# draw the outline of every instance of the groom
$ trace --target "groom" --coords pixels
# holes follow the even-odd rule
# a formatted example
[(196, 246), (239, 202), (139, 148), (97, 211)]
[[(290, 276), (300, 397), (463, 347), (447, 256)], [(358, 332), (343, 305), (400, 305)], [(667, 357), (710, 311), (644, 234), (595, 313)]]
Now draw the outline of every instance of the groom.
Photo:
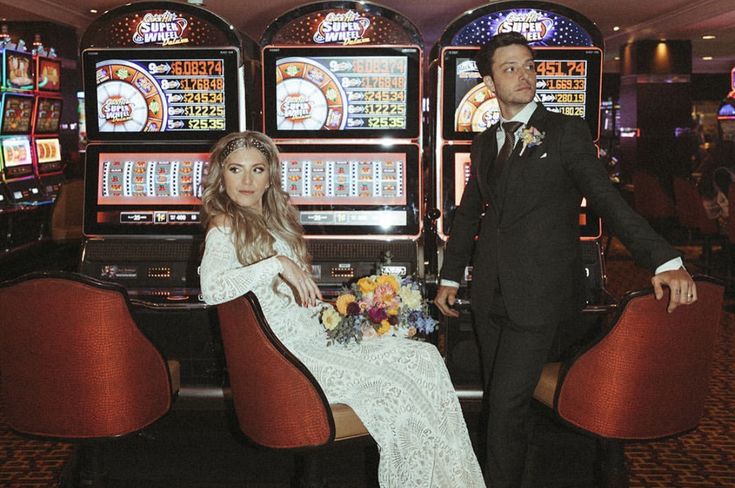
[(582, 196), (630, 251), (638, 264), (655, 272), (652, 281), (657, 299), (662, 297), (664, 284), (672, 290), (668, 310), (696, 301), (696, 285), (682, 265), (681, 256), (640, 217), (631, 210), (610, 183), (603, 165), (597, 158), (589, 130), (583, 119), (554, 113), (534, 102), (536, 75), (533, 54), (524, 36), (518, 33), (499, 34), (478, 52), (476, 62), (484, 82), (497, 98), (502, 120), (476, 137), (471, 148), (472, 173), (456, 213), (441, 272), (442, 281), (434, 301), (444, 315), (456, 317), (459, 313), (452, 308), (464, 269), (473, 258), (472, 309), (481, 358), (487, 416), (486, 459), (480, 459), (487, 482), (494, 488), (519, 488), (523, 486), (524, 466), (529, 436), (529, 412), (532, 395), (560, 322), (575, 315), (584, 305), (584, 275), (579, 242), (578, 217)]

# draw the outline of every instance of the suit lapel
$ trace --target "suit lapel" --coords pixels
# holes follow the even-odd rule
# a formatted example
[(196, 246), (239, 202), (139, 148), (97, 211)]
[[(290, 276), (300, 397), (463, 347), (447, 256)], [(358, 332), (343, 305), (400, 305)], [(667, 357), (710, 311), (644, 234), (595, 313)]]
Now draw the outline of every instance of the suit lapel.
[(489, 175), (494, 165), (498, 150), (497, 143), (496, 131), (499, 126), (499, 122), (489, 128), (481, 135), (482, 139), (480, 142), (480, 149), (477, 155), (478, 163), (478, 173), (477, 171), (478, 182), (483, 196), (487, 196), (486, 199), (490, 201), (493, 211), (497, 213), (497, 200), (490, 187), (489, 182)]

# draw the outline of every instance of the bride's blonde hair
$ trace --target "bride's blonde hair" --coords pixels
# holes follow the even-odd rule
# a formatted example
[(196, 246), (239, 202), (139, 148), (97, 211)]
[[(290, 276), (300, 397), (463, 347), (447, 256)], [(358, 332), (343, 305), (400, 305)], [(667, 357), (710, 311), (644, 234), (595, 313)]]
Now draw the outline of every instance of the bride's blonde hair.
[[(209, 165), (202, 196), (202, 219), (206, 230), (218, 216), (223, 216), (235, 236), (235, 246), (239, 262), (244, 265), (249, 265), (274, 255), (274, 235), (286, 242), (294, 252), (302, 267), (308, 271), (310, 260), (303, 237), (303, 228), (299, 222), (296, 209), (290, 204), (288, 194), (281, 189), (279, 156), (275, 143), (266, 135), (252, 130), (228, 135), (219, 140), (212, 148)], [(253, 148), (264, 156), (268, 167), (269, 184), (262, 198), (262, 215), (248, 207), (242, 207), (229, 198), (225, 191), (223, 178), (225, 161), (235, 150)]]

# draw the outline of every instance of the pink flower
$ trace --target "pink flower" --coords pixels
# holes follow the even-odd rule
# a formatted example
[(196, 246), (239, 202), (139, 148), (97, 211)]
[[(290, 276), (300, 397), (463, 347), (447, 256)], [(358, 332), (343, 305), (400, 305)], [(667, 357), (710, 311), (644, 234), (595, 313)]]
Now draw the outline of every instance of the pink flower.
[(387, 318), (387, 314), (384, 308), (373, 307), (368, 310), (368, 316), (371, 322), (377, 324), (381, 323), (381, 321)]

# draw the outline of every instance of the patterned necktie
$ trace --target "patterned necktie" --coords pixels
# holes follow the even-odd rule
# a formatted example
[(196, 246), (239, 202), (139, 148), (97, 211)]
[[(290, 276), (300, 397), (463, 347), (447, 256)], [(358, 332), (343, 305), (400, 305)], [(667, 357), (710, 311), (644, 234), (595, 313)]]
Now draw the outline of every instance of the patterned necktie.
[(496, 159), (493, 171), (496, 176), (501, 175), (504, 167), (512, 152), (515, 144), (515, 133), (523, 124), (522, 122), (514, 121), (502, 123), (502, 127), (505, 133), (505, 139)]

